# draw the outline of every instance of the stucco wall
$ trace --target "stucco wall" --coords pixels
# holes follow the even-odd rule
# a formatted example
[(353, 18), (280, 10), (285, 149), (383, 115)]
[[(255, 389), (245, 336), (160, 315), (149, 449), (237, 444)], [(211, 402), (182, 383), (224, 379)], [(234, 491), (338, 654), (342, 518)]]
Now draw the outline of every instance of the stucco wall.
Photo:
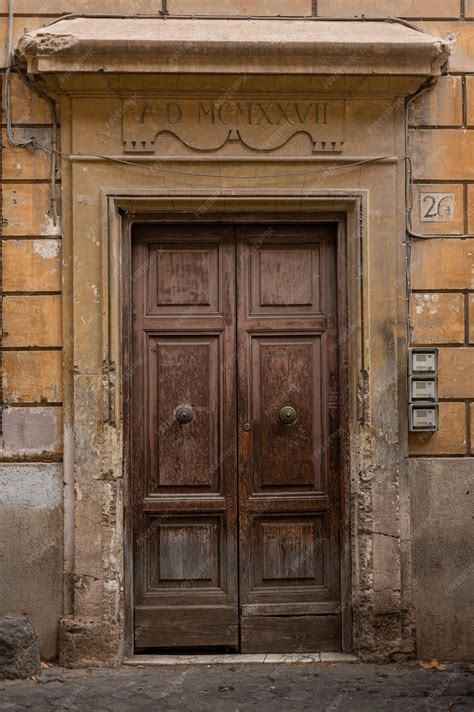
[(54, 658), (57, 650), (58, 621), (62, 613), (62, 468), (57, 464), (0, 464), (0, 566), (1, 570), (0, 587), (1, 616), (28, 616), (41, 642), (41, 655), (46, 658)]
[(417, 608), (417, 629), (418, 651), (423, 658), (437, 657), (452, 660), (471, 659), (474, 643), (474, 623), (472, 613), (473, 600), (474, 548), (473, 526), (474, 498), (472, 463), (471, 459), (444, 458), (430, 459), (420, 458), (410, 460), (410, 473), (413, 555), (414, 601)]
[[(466, 543), (473, 538), (473, 522), (464, 492), (473, 487), (474, 473), (474, 405), (474, 79), (474, 0), (383, 0), (221, 0), (127, 0), (98, 0), (81, 3), (81, 12), (132, 13), (214, 14), (332, 16), (403, 16), (432, 34), (451, 39), (453, 50), (448, 76), (442, 77), (435, 88), (413, 103), (410, 115), (410, 146), (415, 184), (412, 223), (413, 231), (427, 238), (412, 238), (411, 268), (413, 345), (437, 344), (440, 349), (440, 432), (430, 436), (413, 436), (410, 441), (412, 460), (410, 480), (412, 507), (414, 600), (418, 619), (419, 654), (458, 657), (474, 656), (474, 638), (468, 627), (459, 624), (459, 614), (474, 589), (474, 572), (466, 560)], [(10, 522), (21, 522), (19, 542), (11, 534), (13, 527), (2, 527), (3, 567), (13, 595), (0, 596), (0, 616), (28, 612), (39, 633), (45, 655), (54, 655), (56, 622), (62, 601), (60, 503), (58, 492), (63, 445), (62, 392), (62, 273), (66, 276), (65, 289), (71, 288), (61, 262), (61, 229), (53, 224), (50, 199), (48, 154), (9, 147), (3, 118), (2, 194), (3, 198), (3, 433), (0, 438), (1, 479), (8, 483), (6, 505)], [(32, 136), (46, 144), (51, 141), (51, 117), (48, 105), (13, 76), (13, 117), (19, 135)], [(77, 3), (70, 0), (43, 0), (39, 13), (31, 14), (31, 0), (15, 0), (15, 37), (27, 30), (48, 23), (61, 14), (77, 12)], [(454, 210), (449, 220), (425, 220), (423, 196), (453, 194)], [(0, 66), (6, 66), (7, 1), (0, 1)], [(434, 562), (439, 569), (466, 582), (453, 591), (442, 576), (432, 576), (426, 562)], [(27, 555), (42, 540), (39, 558)], [(34, 483), (29, 497), (23, 496), (30, 483)], [(440, 515), (452, 511), (453, 518)], [(15, 557), (19, 547), (24, 555)]]

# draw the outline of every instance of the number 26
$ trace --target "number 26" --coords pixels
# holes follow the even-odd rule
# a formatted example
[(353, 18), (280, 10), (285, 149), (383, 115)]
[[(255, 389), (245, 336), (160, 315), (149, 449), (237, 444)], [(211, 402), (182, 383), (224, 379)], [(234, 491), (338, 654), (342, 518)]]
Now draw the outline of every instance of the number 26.
[(423, 196), (424, 210), (427, 210), (423, 214), (423, 218), (428, 219), (437, 219), (447, 220), (451, 219), (453, 210), (452, 200), (452, 196), (448, 195), (441, 197), (430, 195)]

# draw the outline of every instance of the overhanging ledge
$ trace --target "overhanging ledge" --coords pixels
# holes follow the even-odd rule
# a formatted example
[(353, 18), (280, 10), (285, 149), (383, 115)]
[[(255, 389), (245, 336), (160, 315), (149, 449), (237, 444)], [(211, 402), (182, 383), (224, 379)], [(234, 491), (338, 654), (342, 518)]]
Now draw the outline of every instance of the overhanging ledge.
[(81, 16), (64, 19), (25, 34), (18, 43), (17, 56), (30, 73), (73, 72), (154, 73), (310, 74), (365, 75), (398, 75), (435, 76), (440, 74), (450, 54), (447, 43), (397, 21), (373, 20), (322, 21), (279, 19), (162, 19), (155, 17), (106, 18)]

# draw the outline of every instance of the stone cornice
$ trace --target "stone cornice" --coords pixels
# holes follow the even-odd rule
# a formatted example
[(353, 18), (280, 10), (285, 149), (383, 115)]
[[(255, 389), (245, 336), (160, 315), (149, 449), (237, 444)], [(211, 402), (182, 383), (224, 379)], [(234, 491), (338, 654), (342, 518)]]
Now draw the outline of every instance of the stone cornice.
[(28, 73), (135, 73), (290, 74), (347, 76), (354, 75), (390, 75), (428, 77), (440, 74), (449, 57), (448, 43), (396, 21), (370, 20), (319, 21), (280, 19), (186, 19), (77, 17), (62, 20), (25, 34), (18, 43), (16, 56), (19, 62), (27, 65)]

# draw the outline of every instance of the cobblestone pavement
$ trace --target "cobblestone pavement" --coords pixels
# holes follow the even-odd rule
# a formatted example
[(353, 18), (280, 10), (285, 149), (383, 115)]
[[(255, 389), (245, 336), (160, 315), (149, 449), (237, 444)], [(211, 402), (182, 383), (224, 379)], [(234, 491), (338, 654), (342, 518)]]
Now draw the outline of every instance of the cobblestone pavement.
[(300, 710), (316, 712), (379, 712), (474, 711), (474, 664), (450, 665), (443, 671), (421, 669), (417, 663), (382, 666), (356, 663), (352, 664), (315, 663), (311, 664), (199, 665), (147, 667), (125, 667), (115, 670), (65, 670), (53, 667), (43, 670), (37, 680), (17, 681), (0, 681), (0, 711), (35, 710), (39, 712), (52, 710), (107, 711), (119, 712), (146, 710), (199, 712), (210, 710), (233, 712), (253, 710), (274, 712)]

